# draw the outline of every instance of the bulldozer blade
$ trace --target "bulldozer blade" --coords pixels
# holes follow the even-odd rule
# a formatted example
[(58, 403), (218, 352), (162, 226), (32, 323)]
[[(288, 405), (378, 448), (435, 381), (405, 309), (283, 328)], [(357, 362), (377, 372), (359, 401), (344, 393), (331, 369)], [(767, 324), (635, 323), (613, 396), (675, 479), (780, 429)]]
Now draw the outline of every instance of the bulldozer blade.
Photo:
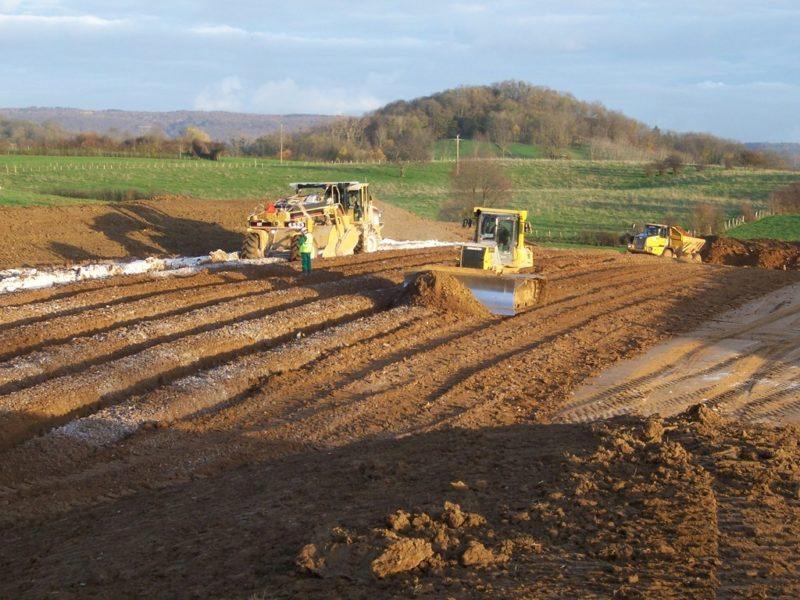
[[(439, 272), (452, 276), (471, 292), (475, 298), (493, 314), (505, 316), (514, 316), (520, 310), (540, 303), (544, 299), (546, 280), (542, 275), (514, 273), (498, 274), (491, 271), (467, 268), (431, 266), (422, 270)], [(410, 282), (421, 270), (405, 276), (405, 283)]]

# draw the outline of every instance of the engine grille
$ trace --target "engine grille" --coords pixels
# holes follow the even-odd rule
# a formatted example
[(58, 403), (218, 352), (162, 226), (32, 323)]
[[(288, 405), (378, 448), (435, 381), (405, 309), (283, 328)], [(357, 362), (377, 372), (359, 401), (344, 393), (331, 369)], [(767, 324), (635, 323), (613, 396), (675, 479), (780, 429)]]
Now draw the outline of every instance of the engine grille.
[(467, 268), (483, 269), (484, 260), (486, 249), (479, 247), (465, 247), (462, 249), (461, 260), (461, 266)]

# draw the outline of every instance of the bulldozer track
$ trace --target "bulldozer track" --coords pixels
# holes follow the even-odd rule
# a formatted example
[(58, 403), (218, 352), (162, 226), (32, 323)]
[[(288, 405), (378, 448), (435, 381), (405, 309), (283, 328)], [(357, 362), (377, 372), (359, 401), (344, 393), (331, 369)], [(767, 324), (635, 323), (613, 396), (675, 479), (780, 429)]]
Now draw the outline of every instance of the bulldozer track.
[(628, 413), (673, 415), (697, 403), (704, 403), (722, 414), (746, 421), (796, 422), (800, 415), (797, 411), (799, 388), (795, 383), (800, 372), (800, 306), (795, 288), (787, 288), (753, 302), (750, 308), (721, 316), (716, 322), (693, 334), (658, 347), (645, 356), (604, 375), (605, 380), (623, 381), (606, 386), (605, 381), (591, 382), (576, 392), (576, 398), (564, 406), (558, 414), (558, 420), (584, 422)]

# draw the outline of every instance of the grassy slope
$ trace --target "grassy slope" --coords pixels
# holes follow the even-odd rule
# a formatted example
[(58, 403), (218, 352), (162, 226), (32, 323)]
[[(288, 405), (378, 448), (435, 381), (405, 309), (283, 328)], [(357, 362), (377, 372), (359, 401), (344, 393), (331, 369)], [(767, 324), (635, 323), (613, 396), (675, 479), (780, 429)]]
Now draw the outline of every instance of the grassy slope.
[[(257, 199), (286, 193), (288, 183), (293, 181), (355, 179), (372, 182), (375, 196), (434, 219), (440, 203), (448, 196), (451, 163), (439, 162), (409, 166), (403, 178), (395, 165), (361, 164), (355, 165), (302, 163), (227, 159), (221, 162), (113, 158), (33, 157), (0, 156), (0, 205), (16, 205), (79, 202), (54, 195), (53, 189), (90, 190), (136, 188), (145, 191), (188, 195), (211, 199), (250, 198)], [(750, 199), (757, 209), (764, 206), (772, 190), (798, 179), (798, 174), (790, 172), (711, 168), (701, 172), (689, 169), (679, 176), (644, 177), (644, 163), (633, 163), (572, 160), (520, 160), (505, 162), (516, 190), (511, 206), (530, 209), (537, 239), (571, 239), (583, 229), (621, 232), (634, 222), (672, 218), (685, 221), (693, 205), (698, 202), (711, 202), (722, 206), (730, 217), (737, 214), (740, 202)]]
[(800, 215), (777, 215), (766, 217), (754, 222), (741, 225), (728, 231), (726, 235), (741, 239), (775, 239), (789, 241), (800, 241)]
[[(503, 150), (496, 144), (490, 142), (470, 140), (461, 140), (461, 157), (470, 157), (478, 155), (511, 158), (531, 159), (540, 158), (547, 158), (545, 151), (540, 147), (528, 144), (514, 143), (508, 144)], [(434, 150), (434, 158), (438, 160), (454, 160), (456, 155), (456, 140), (442, 140), (435, 143)], [(565, 151), (568, 156), (573, 159), (587, 159), (587, 151), (579, 146)]]

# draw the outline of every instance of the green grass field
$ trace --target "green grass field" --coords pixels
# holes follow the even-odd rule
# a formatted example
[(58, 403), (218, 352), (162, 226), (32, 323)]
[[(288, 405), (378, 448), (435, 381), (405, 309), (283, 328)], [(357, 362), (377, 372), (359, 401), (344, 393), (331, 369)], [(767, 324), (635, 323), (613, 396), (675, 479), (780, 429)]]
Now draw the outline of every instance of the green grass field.
[[(440, 203), (448, 197), (452, 162), (437, 162), (409, 165), (403, 177), (395, 164), (318, 164), (229, 158), (217, 163), (194, 160), (162, 160), (119, 158), (0, 156), (0, 205), (18, 205), (92, 202), (58, 195), (65, 190), (99, 194), (104, 190), (138, 189), (144, 192), (188, 195), (203, 199), (265, 198), (287, 193), (287, 183), (303, 180), (356, 180), (372, 182), (374, 196), (429, 218), (436, 218)], [(755, 209), (764, 208), (772, 191), (800, 178), (798, 172), (711, 168), (701, 171), (688, 168), (678, 176), (646, 177), (644, 163), (574, 160), (525, 159), (504, 161), (515, 190), (511, 206), (530, 210), (536, 240), (575, 241), (584, 230), (599, 230), (623, 233), (634, 222), (671, 219), (686, 223), (693, 205), (705, 201), (721, 206), (729, 217), (738, 215), (742, 201), (751, 201)]]
[(773, 215), (751, 223), (746, 223), (728, 231), (727, 235), (741, 239), (774, 239), (788, 241), (800, 241), (800, 215)]
[[(512, 143), (502, 148), (491, 142), (468, 140), (462, 140), (460, 151), (462, 157), (472, 157), (476, 156), (527, 159), (548, 158), (545, 151), (540, 147), (532, 145), (519, 143)], [(438, 160), (454, 160), (456, 155), (456, 140), (439, 140), (434, 147), (434, 158)], [(575, 147), (565, 150), (570, 159), (588, 159), (586, 148)]]

